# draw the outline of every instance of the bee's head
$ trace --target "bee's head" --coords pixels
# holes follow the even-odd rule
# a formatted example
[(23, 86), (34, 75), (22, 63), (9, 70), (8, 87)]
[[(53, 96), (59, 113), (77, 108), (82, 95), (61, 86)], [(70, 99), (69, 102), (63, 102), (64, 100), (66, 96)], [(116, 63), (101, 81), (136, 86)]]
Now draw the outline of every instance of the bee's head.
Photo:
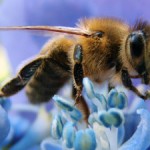
[(149, 31), (147, 26), (139, 30), (136, 30), (130, 33), (127, 38), (126, 43), (126, 53), (129, 60), (134, 69), (141, 75), (144, 76), (146, 74), (150, 74), (150, 39), (148, 33), (150, 30)]

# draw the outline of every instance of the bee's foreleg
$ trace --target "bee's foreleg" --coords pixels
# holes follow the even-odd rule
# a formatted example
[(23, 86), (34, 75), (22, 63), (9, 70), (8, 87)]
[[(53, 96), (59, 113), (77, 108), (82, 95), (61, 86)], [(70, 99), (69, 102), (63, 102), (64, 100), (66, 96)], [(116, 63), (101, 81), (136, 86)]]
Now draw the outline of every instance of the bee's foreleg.
[(82, 56), (83, 58), (82, 50), (82, 46), (78, 44), (78, 45), (75, 46), (74, 53), (74, 62), (75, 62), (73, 71), (74, 79), (75, 87), (73, 89), (74, 94), (76, 94), (75, 102), (76, 100), (75, 104), (78, 108), (83, 114), (84, 118), (84, 119), (87, 123), (88, 117), (90, 113), (88, 106), (83, 96), (82, 95), (82, 91), (83, 85), (82, 83), (84, 75), (82, 64)]
[(77, 91), (73, 83), (72, 86), (72, 97), (75, 98), (77, 93)]
[(82, 84), (83, 79), (84, 75), (83, 74), (82, 59), (83, 55), (82, 57), (82, 46), (78, 44), (78, 45), (75, 46), (74, 53), (74, 63), (75, 61), (73, 72), (75, 85), (76, 91), (77, 99), (76, 103), (78, 101), (78, 97), (82, 96), (81, 95), (83, 85)]
[(147, 92), (144, 94), (143, 94), (133, 85), (130, 77), (128, 72), (126, 68), (125, 68), (121, 70), (123, 71), (121, 73), (122, 81), (122, 82), (124, 86), (131, 90), (135, 93), (140, 97), (145, 100), (146, 100), (150, 97), (150, 93), (148, 92)]
[(109, 82), (108, 85), (108, 92), (109, 92), (116, 87), (114, 86)]
[(5, 97), (10, 96), (16, 93), (22, 89), (23, 89), (26, 84), (27, 84), (29, 80), (35, 72), (40, 65), (41, 65), (42, 61), (43, 58), (41, 57), (39, 57), (35, 59), (34, 60), (27, 64), (18, 72), (17, 76), (13, 78), (13, 79), (9, 81), (1, 88), (0, 93), (0, 97)]

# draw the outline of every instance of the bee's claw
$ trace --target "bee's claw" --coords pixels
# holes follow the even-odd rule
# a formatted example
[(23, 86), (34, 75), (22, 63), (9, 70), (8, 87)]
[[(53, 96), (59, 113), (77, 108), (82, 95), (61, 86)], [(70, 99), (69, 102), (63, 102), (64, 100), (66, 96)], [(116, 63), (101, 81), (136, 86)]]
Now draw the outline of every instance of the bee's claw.
[(74, 103), (75, 106), (79, 104), (81, 99), (81, 95), (78, 95), (75, 100), (75, 105)]
[(150, 90), (149, 90), (145, 92), (145, 95), (146, 99), (144, 100), (146, 100), (150, 99)]

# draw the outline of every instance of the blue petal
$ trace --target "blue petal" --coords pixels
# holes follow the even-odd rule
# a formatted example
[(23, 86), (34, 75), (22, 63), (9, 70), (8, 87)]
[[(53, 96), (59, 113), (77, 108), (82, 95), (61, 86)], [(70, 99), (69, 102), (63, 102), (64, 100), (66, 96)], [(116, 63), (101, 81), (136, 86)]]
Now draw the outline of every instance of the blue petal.
[(124, 122), (125, 134), (124, 141), (127, 141), (134, 133), (135, 132), (140, 121), (140, 115), (139, 115), (135, 112), (131, 114), (125, 114), (125, 124)]
[(55, 116), (55, 117), (52, 122), (50, 130), (51, 136), (55, 139), (60, 139), (62, 135), (63, 129), (63, 124), (60, 116)]
[(144, 100), (138, 97), (136, 97), (135, 99), (134, 97), (133, 103), (132, 101), (131, 105), (128, 110), (128, 113), (131, 114), (135, 113), (137, 109), (147, 109), (147, 106)]
[(125, 130), (124, 125), (121, 125), (118, 129), (118, 145), (121, 145), (124, 139), (125, 134)]
[(95, 94), (92, 82), (87, 78), (87, 77), (83, 79), (83, 85), (85, 89), (87, 96), (92, 99), (93, 98), (95, 97)]
[(122, 92), (117, 92), (117, 90), (115, 89), (113, 89), (109, 92), (108, 97), (108, 106), (112, 108), (117, 107), (115, 108), (124, 109), (127, 105), (127, 99), (126, 95)]
[(150, 122), (150, 112), (144, 109), (141, 109), (137, 110), (137, 113), (140, 114), (141, 118), (141, 120), (139, 124), (137, 129), (131, 138), (118, 149), (121, 150), (146, 150), (150, 145), (150, 126), (149, 128)]
[(52, 98), (56, 101), (55, 102), (60, 108), (64, 110), (63, 112), (67, 113), (71, 118), (73, 121), (78, 121), (82, 119), (82, 113), (77, 109), (75, 107), (71, 102), (67, 101), (59, 96), (56, 95)]
[(54, 95), (56, 96), (53, 96), (53, 98), (55, 102), (60, 108), (65, 110), (72, 111), (73, 109), (73, 107), (71, 103), (68, 102), (70, 101), (67, 101), (59, 96), (58, 95)]
[(110, 150), (110, 144), (108, 132), (106, 134), (106, 128), (98, 123), (99, 122), (94, 122), (93, 127), (93, 129), (95, 133), (97, 144), (97, 148), (95, 149), (100, 150)]
[(114, 108), (115, 109), (109, 109), (108, 113), (109, 112), (112, 116), (114, 118), (116, 119), (113, 119), (112, 124), (113, 126), (118, 127), (124, 123), (125, 119), (122, 111), (119, 110)]
[(20, 139), (20, 138), (24, 136), (25, 132), (29, 129), (30, 125), (30, 122), (26, 119), (24, 119), (24, 118), (20, 116), (15, 115), (10, 117), (10, 122), (12, 127), (13, 133), (13, 140), (15, 140), (15, 141)]
[(10, 123), (6, 112), (0, 105), (0, 143), (2, 143), (5, 139), (9, 133), (10, 129)]
[(62, 146), (54, 141), (52, 140), (54, 139), (48, 138), (46, 139), (44, 139), (41, 144), (41, 150), (62, 150)]
[(90, 115), (88, 119), (88, 123), (92, 126), (93, 126), (93, 123), (98, 121), (96, 119), (97, 113), (93, 113), (91, 114)]
[(36, 119), (32, 125), (31, 125), (29, 129), (21, 140), (20, 140), (14, 145), (9, 149), (12, 150), (25, 150), (29, 149), (35, 145), (36, 145), (42, 141), (42, 140), (48, 136), (49, 136), (49, 132), (51, 119), (49, 115), (43, 107), (39, 110), (39, 111), (38, 115)]
[(0, 98), (0, 104), (7, 112), (9, 110), (11, 106), (11, 102), (9, 98)]
[(117, 108), (121, 109), (125, 109), (123, 108), (127, 107), (127, 101), (128, 103), (127, 96), (124, 94), (126, 93), (120, 92), (118, 94), (118, 102), (119, 100), (117, 107)]
[(97, 143), (96, 145), (96, 139), (94, 131), (91, 129), (86, 129), (85, 131), (83, 130), (79, 130), (76, 134), (75, 142), (74, 146), (75, 150), (95, 150), (96, 148)]
[(12, 115), (13, 116), (9, 117), (11, 128), (7, 137), (3, 143), (0, 145), (3, 146), (7, 145), (11, 143), (16, 143), (16, 141), (20, 140), (25, 134), (29, 128), (31, 124), (29, 121), (29, 120), (26, 119), (21, 117), (22, 116)]
[(14, 133), (13, 129), (11, 127), (10, 130), (7, 136), (3, 142), (1, 143), (0, 144), (0, 149), (2, 146), (2, 148), (7, 146), (13, 141)]
[(84, 78), (83, 80), (83, 84), (87, 95), (89, 99), (92, 99), (92, 102), (96, 105), (98, 110), (105, 109), (106, 109), (106, 100), (104, 96), (100, 94), (96, 93), (95, 93), (92, 82), (87, 78)]
[(83, 117), (82, 114), (78, 109), (74, 108), (73, 111), (69, 112), (70, 116), (73, 120), (74, 121), (80, 121), (82, 118)]
[(105, 109), (106, 111), (107, 106), (107, 102), (105, 97), (104, 96), (104, 95), (96, 93), (95, 94), (96, 99), (93, 100), (97, 100), (98, 103), (96, 103), (97, 109), (100, 110)]
[(63, 139), (66, 147), (68, 148), (72, 148), (74, 144), (75, 134), (75, 128), (73, 123), (69, 122), (65, 124), (63, 131)]
[(119, 110), (115, 108), (111, 108), (113, 109), (109, 109), (108, 112), (104, 111), (99, 111), (98, 116), (100, 122), (106, 127), (111, 127), (112, 125), (116, 127), (117, 127), (124, 123), (124, 117), (123, 113)]
[(99, 121), (106, 127), (111, 127), (112, 123), (111, 125), (112, 120), (111, 122), (112, 118), (112, 117), (108, 112), (104, 111), (99, 111), (98, 116)]

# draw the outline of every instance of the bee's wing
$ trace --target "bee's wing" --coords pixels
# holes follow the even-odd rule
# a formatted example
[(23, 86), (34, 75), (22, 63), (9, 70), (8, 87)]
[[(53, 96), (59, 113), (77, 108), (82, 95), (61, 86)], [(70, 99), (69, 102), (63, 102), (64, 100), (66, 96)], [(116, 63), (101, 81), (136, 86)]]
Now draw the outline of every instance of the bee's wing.
[(59, 26), (10, 26), (6, 27), (0, 27), (0, 31), (16, 30), (24, 30), (37, 31), (50, 33), (52, 32), (63, 33), (75, 35), (84, 36), (88, 36), (91, 34), (86, 30), (85, 30), (78, 28), (67, 27)]

